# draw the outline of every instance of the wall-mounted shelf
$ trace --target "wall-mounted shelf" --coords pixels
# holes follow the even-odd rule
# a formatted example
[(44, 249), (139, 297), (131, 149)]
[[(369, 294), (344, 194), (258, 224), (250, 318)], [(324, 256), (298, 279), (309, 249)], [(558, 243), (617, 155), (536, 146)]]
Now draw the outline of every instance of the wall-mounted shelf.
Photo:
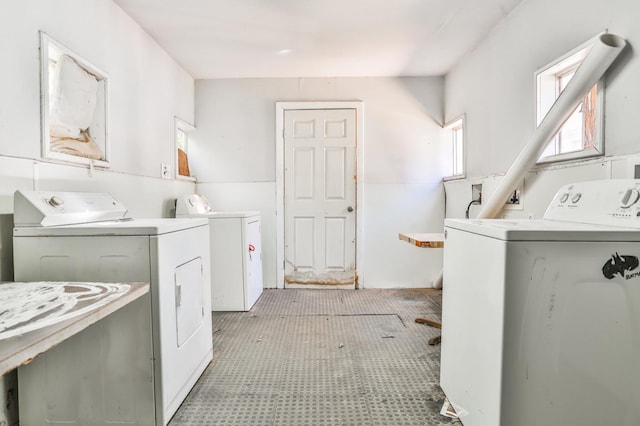
[(407, 242), (412, 245), (423, 248), (443, 248), (444, 244), (444, 233), (399, 233), (399, 239)]

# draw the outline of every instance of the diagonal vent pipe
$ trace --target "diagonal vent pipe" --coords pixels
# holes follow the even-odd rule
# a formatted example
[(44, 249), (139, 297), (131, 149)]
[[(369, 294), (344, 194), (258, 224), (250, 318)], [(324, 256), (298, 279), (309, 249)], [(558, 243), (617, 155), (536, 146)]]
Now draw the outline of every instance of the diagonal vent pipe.
[[(540, 156), (548, 143), (571, 115), (579, 103), (589, 91), (601, 78), (626, 45), (625, 39), (613, 34), (605, 33), (598, 36), (588, 54), (574, 75), (525, 145), (493, 193), (484, 204), (477, 216), (478, 219), (494, 218), (502, 209), (511, 193), (516, 189), (518, 184)], [(434, 288), (442, 288), (442, 271), (433, 283)]]
[(499, 184), (495, 191), (483, 206), (478, 214), (477, 218), (494, 218), (504, 206), (509, 196), (515, 189), (529, 169), (533, 166), (544, 150), (548, 143), (572, 114), (579, 103), (589, 91), (600, 79), (625, 46), (627, 42), (622, 38), (613, 34), (601, 34), (596, 39), (592, 48), (574, 75), (532, 135)]

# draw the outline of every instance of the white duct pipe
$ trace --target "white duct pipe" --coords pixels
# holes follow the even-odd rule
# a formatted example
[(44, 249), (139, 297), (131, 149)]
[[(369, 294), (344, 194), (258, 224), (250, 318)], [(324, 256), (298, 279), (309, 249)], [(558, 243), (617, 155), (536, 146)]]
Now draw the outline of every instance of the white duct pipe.
[(622, 38), (613, 34), (601, 34), (596, 40), (590, 51), (574, 75), (532, 135), (494, 192), (482, 206), (477, 218), (493, 218), (501, 211), (510, 195), (517, 187), (528, 171), (536, 162), (546, 147), (548, 143), (572, 114), (579, 103), (600, 79), (625, 46), (627, 42)]
[[(612, 63), (626, 45), (626, 41), (617, 35), (605, 33), (597, 37), (592, 48), (574, 75), (532, 135), (493, 193), (488, 199), (479, 212), (477, 218), (493, 218), (501, 211), (510, 195), (517, 187), (529, 169), (533, 166), (544, 150), (549, 141), (560, 129), (573, 112), (578, 104), (601, 78)], [(434, 282), (434, 288), (442, 288), (442, 271)]]

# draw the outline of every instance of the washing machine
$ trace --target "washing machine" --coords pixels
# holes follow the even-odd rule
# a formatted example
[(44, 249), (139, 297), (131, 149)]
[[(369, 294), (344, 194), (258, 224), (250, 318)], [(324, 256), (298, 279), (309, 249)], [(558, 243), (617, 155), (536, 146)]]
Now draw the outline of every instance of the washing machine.
[(17, 281), (51, 281), (150, 282), (150, 293), (92, 326), (79, 335), (38, 357), (18, 370), (19, 407), (21, 424), (122, 425), (166, 425), (211, 360), (213, 351), (209, 283), (210, 275), (208, 222), (203, 219), (132, 219), (126, 215), (127, 209), (109, 194), (44, 191), (17, 191), (14, 196), (14, 274)]
[(249, 311), (263, 292), (262, 258), (261, 249), (261, 225), (259, 211), (242, 211), (224, 212), (214, 211), (205, 197), (198, 194), (190, 194), (176, 199), (176, 217), (203, 217), (209, 219), (210, 229), (211, 255), (211, 306), (213, 311)]
[(613, 425), (628, 426), (640, 424), (640, 180), (604, 180), (578, 183), (562, 187), (553, 199), (541, 220), (445, 220), (444, 272), (442, 319), (441, 386), (465, 426)]

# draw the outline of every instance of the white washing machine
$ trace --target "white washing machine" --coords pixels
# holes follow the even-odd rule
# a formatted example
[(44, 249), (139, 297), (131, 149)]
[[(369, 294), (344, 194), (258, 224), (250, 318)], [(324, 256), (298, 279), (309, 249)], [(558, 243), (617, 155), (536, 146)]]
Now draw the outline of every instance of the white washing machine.
[(203, 217), (209, 219), (210, 227), (211, 255), (211, 307), (213, 311), (249, 311), (263, 292), (262, 258), (261, 249), (261, 231), (260, 214), (256, 211), (222, 212), (215, 212), (203, 196), (196, 194), (182, 196), (176, 200), (176, 217)]
[(130, 425), (166, 425), (211, 360), (213, 348), (210, 305), (208, 221), (201, 219), (132, 219), (126, 217), (126, 209), (108, 193), (18, 192), (14, 195), (14, 261), (15, 279), (21, 281), (53, 281), (150, 282), (150, 293), (94, 325), (79, 335), (40, 356), (18, 371), (19, 407), (21, 424)]
[(640, 180), (609, 180), (578, 183), (560, 188), (541, 220), (445, 220), (444, 278), (442, 318), (441, 385), (465, 426), (613, 425), (628, 426), (640, 424)]

